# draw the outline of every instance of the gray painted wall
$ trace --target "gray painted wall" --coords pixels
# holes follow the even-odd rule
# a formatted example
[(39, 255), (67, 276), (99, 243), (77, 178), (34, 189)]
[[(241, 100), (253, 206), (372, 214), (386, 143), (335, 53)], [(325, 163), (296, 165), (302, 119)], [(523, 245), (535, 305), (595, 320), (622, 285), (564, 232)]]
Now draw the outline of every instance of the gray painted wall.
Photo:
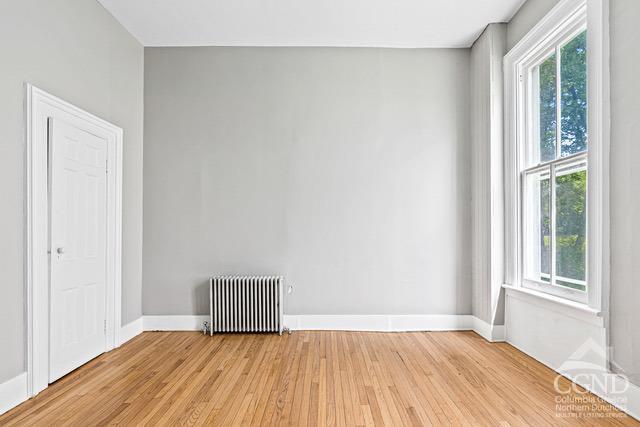
[(636, 384), (640, 385), (640, 309), (640, 288), (638, 280), (640, 276), (640, 203), (637, 192), (640, 185), (640, 83), (638, 76), (640, 61), (638, 50), (640, 43), (640, 2), (636, 0), (612, 0), (610, 4), (611, 114), (611, 197), (610, 202), (611, 224), (611, 283), (610, 306), (610, 344), (612, 348), (612, 359), (629, 377)]
[(141, 311), (142, 173), (143, 67), (143, 48), (94, 0), (21, 0), (0, 2), (0, 127), (0, 180), (2, 203), (0, 211), (0, 266), (2, 281), (0, 288), (0, 364), (0, 383), (24, 371), (25, 345), (24, 308), (24, 211), (25, 153), (24, 130), (24, 83), (29, 82), (122, 127), (124, 131), (123, 294), (123, 322), (140, 317)]
[(472, 238), (473, 243), (472, 258), (472, 314), (491, 325), (504, 325), (504, 300), (502, 286), (504, 282), (504, 238), (501, 231), (504, 227), (504, 197), (502, 188), (503, 150), (503, 58), (506, 52), (506, 24), (496, 23), (489, 25), (471, 47), (471, 109), (472, 197), (473, 201)]
[(558, 0), (527, 0), (521, 7), (508, 24), (507, 29), (507, 52), (534, 26), (560, 1)]
[(467, 314), (471, 313), (470, 252), (470, 168), (468, 120), (469, 84), (469, 50), (409, 50), (322, 48), (146, 48), (145, 55), (144, 245), (143, 266), (143, 314), (204, 314), (208, 312), (207, 278), (214, 274), (282, 274), (296, 287), (284, 304), (287, 314), (359, 314), (420, 313)]

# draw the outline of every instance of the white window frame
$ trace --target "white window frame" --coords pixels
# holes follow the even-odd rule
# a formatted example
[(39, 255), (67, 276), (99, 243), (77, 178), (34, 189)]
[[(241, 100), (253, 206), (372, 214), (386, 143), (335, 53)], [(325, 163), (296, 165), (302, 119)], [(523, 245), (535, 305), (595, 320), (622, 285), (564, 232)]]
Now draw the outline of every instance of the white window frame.
[[(587, 27), (587, 72), (588, 112), (587, 123), (589, 138), (586, 159), (588, 166), (587, 193), (587, 252), (586, 293), (557, 286), (527, 282), (526, 291), (535, 293), (539, 292), (542, 296), (550, 293), (555, 296), (572, 300), (598, 311), (606, 309), (609, 281), (609, 206), (608, 202), (609, 170), (609, 119), (608, 0), (561, 0), (504, 58), (505, 94), (505, 286), (525, 289), (523, 274), (522, 233), (522, 204), (521, 195), (522, 183), (521, 172), (525, 170), (526, 130), (522, 124), (528, 113), (525, 93), (527, 81), (524, 70), (550, 53), (551, 46), (563, 43)], [(583, 155), (573, 155), (566, 159), (575, 159)]]

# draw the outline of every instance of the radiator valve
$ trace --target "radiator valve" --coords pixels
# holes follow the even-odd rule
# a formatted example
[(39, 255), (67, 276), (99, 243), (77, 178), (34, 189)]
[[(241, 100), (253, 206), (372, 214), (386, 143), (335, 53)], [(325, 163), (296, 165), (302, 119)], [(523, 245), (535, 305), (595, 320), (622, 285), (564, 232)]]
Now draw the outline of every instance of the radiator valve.
[(203, 334), (205, 335), (209, 333), (210, 331), (210, 326), (208, 321), (204, 321), (203, 324)]

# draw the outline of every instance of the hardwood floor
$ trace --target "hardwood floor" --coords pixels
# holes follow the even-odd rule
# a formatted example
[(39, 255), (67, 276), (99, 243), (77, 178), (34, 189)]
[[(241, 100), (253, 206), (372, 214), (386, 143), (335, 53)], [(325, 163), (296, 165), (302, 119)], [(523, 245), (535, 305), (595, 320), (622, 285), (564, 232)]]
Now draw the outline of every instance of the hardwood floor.
[[(634, 420), (606, 405), (597, 412), (563, 412), (559, 418), (556, 411), (555, 373), (507, 344), (487, 342), (472, 332), (394, 333), (342, 332), (296, 332), (291, 335), (227, 335), (211, 337), (193, 332), (146, 332), (116, 350), (101, 356), (59, 380), (37, 396), (0, 417), (0, 425), (180, 425), (283, 425), (455, 425), (466, 424), (495, 425), (560, 425), (583, 424), (639, 425)], [(563, 386), (571, 384), (563, 379)]]

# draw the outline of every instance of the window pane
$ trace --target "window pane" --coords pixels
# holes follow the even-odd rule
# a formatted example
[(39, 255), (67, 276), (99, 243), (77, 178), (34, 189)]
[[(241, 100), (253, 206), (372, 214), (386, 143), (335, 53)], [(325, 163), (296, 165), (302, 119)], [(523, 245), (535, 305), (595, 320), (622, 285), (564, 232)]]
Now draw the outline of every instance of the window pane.
[(587, 246), (586, 237), (586, 190), (587, 180), (586, 163), (582, 163), (565, 167), (557, 170), (556, 175), (556, 275), (556, 284), (567, 287), (580, 290), (586, 290), (586, 250)]
[(543, 171), (534, 172), (527, 174), (524, 180), (524, 197), (523, 222), (524, 238), (525, 278), (535, 281), (550, 282), (551, 253), (550, 228), (550, 194), (549, 173), (548, 169)]
[(556, 55), (553, 54), (538, 66), (534, 70), (538, 86), (538, 102), (537, 109), (538, 127), (537, 131), (538, 135), (538, 152), (533, 161), (534, 164), (555, 159), (556, 155), (556, 119), (557, 115), (556, 106), (557, 99), (556, 90)]
[(586, 31), (584, 31), (561, 48), (561, 153), (562, 157), (587, 150), (587, 84)]
[(551, 249), (551, 229), (550, 206), (551, 192), (548, 174), (545, 179), (540, 179), (540, 213), (541, 219), (540, 237), (541, 274), (544, 281), (550, 279)]

